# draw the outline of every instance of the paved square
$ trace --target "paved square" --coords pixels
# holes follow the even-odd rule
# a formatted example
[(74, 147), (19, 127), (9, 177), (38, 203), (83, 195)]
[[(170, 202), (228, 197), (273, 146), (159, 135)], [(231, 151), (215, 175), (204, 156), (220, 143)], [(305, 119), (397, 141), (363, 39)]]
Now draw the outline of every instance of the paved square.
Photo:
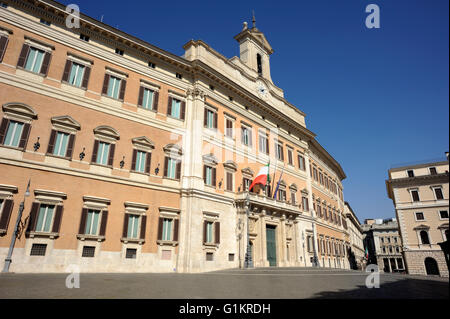
[(368, 273), (355, 271), (303, 268), (258, 268), (247, 270), (237, 269), (197, 274), (80, 274), (80, 288), (67, 289), (65, 284), (68, 274), (0, 274), (0, 298), (144, 298), (205, 298), (245, 299), (256, 298), (261, 299), (276, 298), (296, 299), (303, 298), (449, 298), (449, 284), (448, 279), (391, 274), (380, 274), (380, 288), (366, 289), (365, 281)]

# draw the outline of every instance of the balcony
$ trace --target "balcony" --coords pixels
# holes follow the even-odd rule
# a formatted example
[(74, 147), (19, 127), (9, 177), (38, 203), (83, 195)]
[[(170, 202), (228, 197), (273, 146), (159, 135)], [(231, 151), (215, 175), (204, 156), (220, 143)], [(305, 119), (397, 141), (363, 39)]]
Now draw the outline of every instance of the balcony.
[[(267, 196), (253, 193), (249, 192), (249, 198), (250, 206), (257, 207), (262, 207), (268, 210), (272, 211), (276, 211), (282, 213), (287, 213), (299, 215), (303, 213), (298, 204), (293, 204), (287, 201), (282, 201), (276, 200)], [(246, 199), (247, 192), (239, 192), (236, 196), (236, 203), (244, 203)]]

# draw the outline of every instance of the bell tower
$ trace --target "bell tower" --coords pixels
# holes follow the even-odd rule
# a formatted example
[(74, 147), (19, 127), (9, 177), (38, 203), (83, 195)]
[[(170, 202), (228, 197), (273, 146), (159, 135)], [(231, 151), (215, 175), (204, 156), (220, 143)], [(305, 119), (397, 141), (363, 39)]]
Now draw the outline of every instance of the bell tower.
[(263, 33), (256, 28), (256, 19), (253, 13), (252, 28), (249, 29), (245, 21), (242, 31), (233, 38), (239, 42), (240, 52), (240, 58), (243, 63), (253, 70), (257, 72), (259, 76), (264, 78), (272, 82), (270, 74), (270, 61), (269, 57), (273, 52), (273, 50)]

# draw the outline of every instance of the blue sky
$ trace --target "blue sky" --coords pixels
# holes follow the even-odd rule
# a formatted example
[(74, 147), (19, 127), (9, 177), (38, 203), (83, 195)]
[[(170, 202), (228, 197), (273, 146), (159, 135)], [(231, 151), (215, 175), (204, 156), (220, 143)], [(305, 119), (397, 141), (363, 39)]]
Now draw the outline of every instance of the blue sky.
[[(387, 218), (395, 216), (392, 201), (387, 198), (385, 183), (388, 170), (393, 164), (444, 157), (444, 152), (449, 150), (449, 40), (448, 0), (376, 0), (244, 1), (127, 1), (97, 1), (76, 1), (83, 13), (109, 24), (177, 55), (183, 55), (182, 45), (191, 39), (201, 39), (227, 57), (239, 55), (238, 43), (232, 37), (241, 31), (243, 21), (251, 22), (251, 11), (255, 10), (257, 27), (264, 32), (274, 50), (271, 60), (271, 76), (275, 84), (284, 90), (286, 99), (307, 114), (306, 121), (308, 128), (317, 134), (317, 139), (342, 166), (348, 178), (344, 182), (344, 195), (362, 223), (365, 218)], [(374, 2), (380, 7), (381, 29), (365, 28), (366, 6)], [(60, 1), (67, 4), (75, 1)]]

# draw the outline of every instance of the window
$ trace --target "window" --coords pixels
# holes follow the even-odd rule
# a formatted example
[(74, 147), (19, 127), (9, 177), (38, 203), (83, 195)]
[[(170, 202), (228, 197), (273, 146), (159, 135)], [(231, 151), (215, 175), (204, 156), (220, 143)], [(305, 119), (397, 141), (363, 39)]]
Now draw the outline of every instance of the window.
[(420, 201), (419, 196), (419, 194), (418, 190), (411, 190), (411, 195), (414, 202), (416, 202)]
[(251, 138), (251, 130), (249, 127), (243, 126), (241, 128), (241, 140), (242, 144), (246, 145), (247, 146), (251, 147), (252, 143)]
[(98, 235), (101, 211), (97, 210), (93, 210), (89, 209), (87, 213), (86, 219), (85, 230), (84, 234), (89, 235)]
[(414, 171), (412, 170), (408, 170), (407, 173), (408, 177), (414, 177)]
[(177, 119), (181, 119), (184, 120), (185, 116), (185, 102), (175, 98), (169, 97), (168, 114), (170, 116)]
[(128, 216), (127, 239), (128, 238), (130, 238), (137, 239), (139, 235), (139, 227), (141, 222), (140, 219), (140, 215), (127, 214)]
[(129, 259), (136, 259), (137, 251), (137, 249), (133, 248), (127, 248), (126, 251), (126, 258)]
[(89, 42), (90, 38), (89, 36), (82, 34), (80, 34), (80, 39), (84, 41)]
[(52, 153), (53, 155), (65, 157), (67, 153), (68, 142), (70, 137), (70, 134), (62, 132), (55, 132), (56, 138), (55, 143), (53, 147), (53, 151)]
[[(22, 48), (17, 65), (18, 68), (22, 68), (29, 71), (46, 76), (48, 69), (50, 63), (51, 53), (30, 45), (31, 44), (25, 43)], [(27, 39), (26, 41), (31, 41)]]
[(440, 200), (444, 199), (442, 189), (441, 187), (435, 187), (434, 190), (436, 198), (436, 200)]
[(278, 192), (278, 200), (281, 201), (286, 201), (286, 191), (282, 189), (279, 189)]
[(95, 255), (95, 246), (83, 246), (82, 257), (94, 257)]
[(162, 240), (169, 241), (173, 240), (172, 239), (172, 227), (173, 221), (172, 219), (164, 218), (163, 223), (163, 229), (162, 236)]
[(396, 252), (399, 253), (400, 251), (398, 245), (396, 248)]
[(119, 98), (119, 92), (121, 84), (121, 79), (113, 76), (110, 76), (107, 90), (107, 96), (108, 96), (112, 98), (117, 99)]
[(2, 61), (5, 53), (8, 42), (9, 42), (9, 38), (6, 36), (0, 33), (0, 62)]
[(439, 212), (440, 218), (441, 219), (448, 219), (449, 217), (448, 211), (441, 211)]
[(149, 60), (148, 65), (149, 67), (154, 69), (156, 67), (155, 63), (154, 63), (150, 61)]
[(116, 54), (123, 56), (124, 55), (124, 51), (118, 48), (116, 48), (115, 51)]
[(403, 268), (403, 263), (402, 258), (397, 258), (397, 261), (398, 269), (403, 269), (404, 267)]
[(180, 73), (176, 73), (176, 78), (181, 79), (182, 79), (182, 75)]
[(205, 243), (213, 243), (213, 222), (206, 222), (206, 238)]
[(211, 167), (206, 165), (204, 165), (204, 182), (206, 185), (215, 186), (216, 186), (216, 168)]
[(3, 144), (6, 146), (18, 147), (22, 135), (22, 131), (24, 126), (24, 123), (14, 121), (10, 120), (12, 121), (9, 121), (8, 126)]
[(382, 249), (383, 253), (386, 253), (386, 248), (384, 246)]
[(105, 142), (98, 141), (98, 150), (97, 155), (95, 161), (95, 163), (103, 165), (107, 165), (108, 163), (108, 159), (110, 147), (110, 144)]
[(423, 230), (421, 231), (420, 232), (421, 243), (423, 244), (430, 244), (430, 243), (427, 231)]
[(46, 252), (47, 244), (32, 244), (31, 253), (30, 251), (30, 256), (45, 256)]
[(82, 83), (84, 73), (85, 69), (85, 66), (74, 62), (72, 62), (72, 64), (70, 74), (68, 79), (68, 83), (74, 86), (80, 87)]
[(40, 207), (35, 230), (37, 232), (50, 232), (54, 213), (55, 207), (56, 206), (52, 205), (41, 204)]
[(248, 191), (249, 188), (252, 182), (252, 180), (244, 177), (243, 180), (243, 191)]
[(211, 252), (207, 252), (206, 255), (206, 261), (213, 261), (213, 253)]
[(283, 161), (284, 161), (284, 158), (283, 145), (279, 143), (275, 143), (275, 154), (277, 159)]
[(267, 136), (265, 133), (260, 133), (259, 136), (259, 152), (267, 154), (269, 153), (268, 137)]
[(291, 191), (291, 203), (292, 205), (296, 205), (296, 193), (295, 191)]
[(233, 138), (233, 123), (234, 121), (232, 120), (227, 118), (226, 121), (226, 126), (225, 135), (230, 138)]
[(233, 191), (233, 173), (231, 172), (226, 172), (226, 190), (229, 191)]
[(0, 2), (0, 6), (4, 8), (7, 8), (8, 6), (9, 5), (4, 2)]
[(50, 26), (51, 24), (51, 22), (42, 18), (40, 19), (40, 23), (45, 25)]
[(308, 198), (304, 196), (302, 198), (302, 205), (303, 211), (309, 211), (309, 207)]
[(228, 261), (234, 261), (234, 257), (235, 255), (231, 253), (229, 254), (228, 255)]
[(417, 221), (422, 220), (426, 219), (424, 218), (424, 214), (421, 212), (417, 212), (415, 213), (416, 219)]
[(319, 180), (321, 185), (324, 185), (323, 175), (321, 171), (319, 171)]
[(179, 179), (180, 177), (180, 173), (181, 161), (173, 158), (167, 157), (165, 159), (165, 172), (164, 177), (174, 179)]
[(306, 170), (305, 163), (305, 159), (303, 155), (298, 154), (298, 161), (299, 169), (304, 171)]
[(257, 57), (257, 66), (258, 74), (261, 75), (262, 75), (262, 58), (260, 54), (258, 52)]
[(31, 47), (29, 51), (29, 53), (25, 67), (26, 70), (36, 73), (39, 73), (41, 69), (45, 53), (43, 50), (41, 50)]
[(430, 167), (429, 170), (430, 170), (430, 174), (433, 175), (437, 175), (437, 172), (436, 167)]
[(318, 181), (318, 172), (316, 168), (314, 166), (313, 170), (313, 174), (315, 182), (316, 181)]
[(293, 150), (288, 147), (287, 150), (288, 159), (288, 163), (289, 165), (293, 165), (294, 164), (293, 161)]
[(204, 127), (212, 129), (217, 129), (218, 113), (210, 109), (205, 108), (204, 113)]

